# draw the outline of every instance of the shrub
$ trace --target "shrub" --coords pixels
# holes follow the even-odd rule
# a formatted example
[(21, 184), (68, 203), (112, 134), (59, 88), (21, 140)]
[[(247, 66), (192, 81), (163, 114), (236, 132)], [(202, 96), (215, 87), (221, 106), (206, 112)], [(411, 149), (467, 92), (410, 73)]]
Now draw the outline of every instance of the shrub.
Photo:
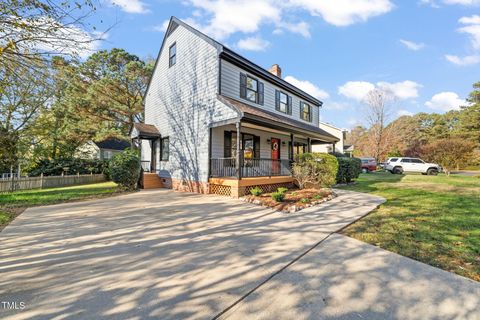
[(300, 202), (306, 204), (304, 203), (309, 203), (310, 201), (310, 199), (306, 198), (302, 198), (300, 201)]
[(357, 158), (341, 157), (337, 158), (339, 165), (338, 172), (336, 178), (337, 183), (349, 183), (357, 178), (361, 172), (361, 160)]
[(283, 202), (283, 201), (285, 197), (285, 193), (282, 193), (277, 191), (277, 192), (272, 193), (271, 195), (272, 199), (276, 201), (277, 202)]
[(304, 189), (308, 185), (315, 187), (330, 187), (335, 184), (338, 167), (338, 161), (334, 156), (323, 153), (305, 153), (296, 156), (295, 162), (292, 168), (293, 177), (294, 177), (300, 189)]
[(440, 139), (428, 144), (422, 148), (422, 156), (428, 161), (437, 163), (443, 167), (446, 174), (449, 175), (452, 170), (459, 169), (463, 165), (467, 164), (472, 159), (473, 155), (474, 143), (460, 138), (449, 138), (445, 139)]
[(314, 196), (315, 201), (316, 200), (319, 200), (323, 198), (324, 197), (320, 194), (318, 194)]
[(278, 189), (277, 187), (277, 192), (282, 193), (286, 193), (288, 190), (288, 188), (284, 187), (279, 187)]
[(116, 153), (112, 158), (109, 165), (110, 169), (110, 175), (113, 181), (128, 190), (132, 190), (136, 189), (138, 181), (140, 177), (141, 167), (140, 162), (140, 158), (137, 152), (131, 149), (127, 149), (121, 153)]
[(65, 174), (91, 174), (89, 173), (98, 174), (102, 173), (106, 174), (108, 170), (108, 162), (106, 161), (94, 159), (66, 158), (61, 158), (59, 159), (44, 159), (37, 162), (33, 166), (29, 172), (29, 176), (39, 176), (43, 173), (44, 176), (49, 176)]
[(261, 188), (257, 186), (255, 187), (251, 189), (250, 188), (250, 193), (254, 196), (260, 196), (263, 192)]

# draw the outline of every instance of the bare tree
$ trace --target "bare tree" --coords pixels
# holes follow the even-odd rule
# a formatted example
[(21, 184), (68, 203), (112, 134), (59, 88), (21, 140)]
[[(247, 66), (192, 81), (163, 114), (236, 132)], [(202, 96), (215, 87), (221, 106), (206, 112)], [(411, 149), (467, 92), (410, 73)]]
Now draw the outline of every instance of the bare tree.
[(0, 67), (8, 68), (12, 62), (30, 64), (32, 60), (38, 60), (50, 55), (58, 55), (77, 56), (88, 51), (93, 51), (95, 42), (102, 38), (102, 34), (94, 31), (94, 27), (89, 25), (84, 21), (95, 11), (94, 0), (68, 1), (40, 0), (1, 0), (0, 5)]
[(364, 100), (366, 111), (366, 120), (370, 128), (369, 133), (372, 140), (373, 148), (373, 156), (378, 162), (387, 143), (386, 138), (386, 132), (385, 128), (390, 118), (393, 105), (395, 101), (395, 96), (389, 91), (378, 88), (375, 88), (367, 94)]

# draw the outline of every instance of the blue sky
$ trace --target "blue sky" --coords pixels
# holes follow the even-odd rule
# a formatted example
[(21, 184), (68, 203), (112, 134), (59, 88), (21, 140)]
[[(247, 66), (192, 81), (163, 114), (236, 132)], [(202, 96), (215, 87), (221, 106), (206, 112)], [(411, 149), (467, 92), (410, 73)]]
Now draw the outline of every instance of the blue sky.
[(179, 1), (157, 0), (104, 0), (92, 20), (98, 29), (114, 26), (107, 32), (106, 39), (98, 45), (98, 49), (122, 48), (141, 57), (156, 57), (163, 38), (166, 22), (173, 15), (189, 23), (263, 67), (268, 68), (276, 62), (281, 66), (284, 78), (324, 101), (322, 120), (344, 128), (364, 122), (362, 99), (368, 91), (375, 87), (381, 87), (391, 91), (397, 98), (392, 111), (392, 117), (420, 112), (437, 112), (442, 113), (462, 105), (474, 82), (480, 81), (480, 0), (286, 0), (282, 1), (270, 0), (247, 1), (243, 0), (187, 0)]

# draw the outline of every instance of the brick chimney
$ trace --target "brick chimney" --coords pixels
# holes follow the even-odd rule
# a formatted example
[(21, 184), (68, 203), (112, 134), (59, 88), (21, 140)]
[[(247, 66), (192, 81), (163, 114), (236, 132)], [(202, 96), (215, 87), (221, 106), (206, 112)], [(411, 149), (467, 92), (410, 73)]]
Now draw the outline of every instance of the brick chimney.
[(274, 75), (280, 78), (281, 78), (281, 69), (279, 65), (278, 64), (274, 64), (268, 71)]

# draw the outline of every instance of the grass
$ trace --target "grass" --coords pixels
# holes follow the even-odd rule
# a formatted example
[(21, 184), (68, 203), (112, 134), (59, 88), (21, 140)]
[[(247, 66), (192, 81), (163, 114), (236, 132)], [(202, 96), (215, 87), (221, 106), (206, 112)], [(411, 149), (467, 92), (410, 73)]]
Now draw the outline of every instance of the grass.
[(346, 235), (437, 267), (480, 281), (480, 179), (475, 177), (461, 176), (457, 175), (448, 177), (444, 175), (434, 176), (412, 175), (393, 175), (389, 173), (379, 172), (361, 175), (356, 184), (344, 187), (344, 189), (375, 194), (386, 198), (387, 202), (371, 213), (342, 231)]
[(120, 192), (116, 184), (112, 182), (103, 182), (94, 184), (57, 188), (39, 189), (20, 191), (9, 193), (0, 193), (0, 230), (4, 227), (28, 207), (53, 204), (71, 201), (97, 198), (119, 193)]

